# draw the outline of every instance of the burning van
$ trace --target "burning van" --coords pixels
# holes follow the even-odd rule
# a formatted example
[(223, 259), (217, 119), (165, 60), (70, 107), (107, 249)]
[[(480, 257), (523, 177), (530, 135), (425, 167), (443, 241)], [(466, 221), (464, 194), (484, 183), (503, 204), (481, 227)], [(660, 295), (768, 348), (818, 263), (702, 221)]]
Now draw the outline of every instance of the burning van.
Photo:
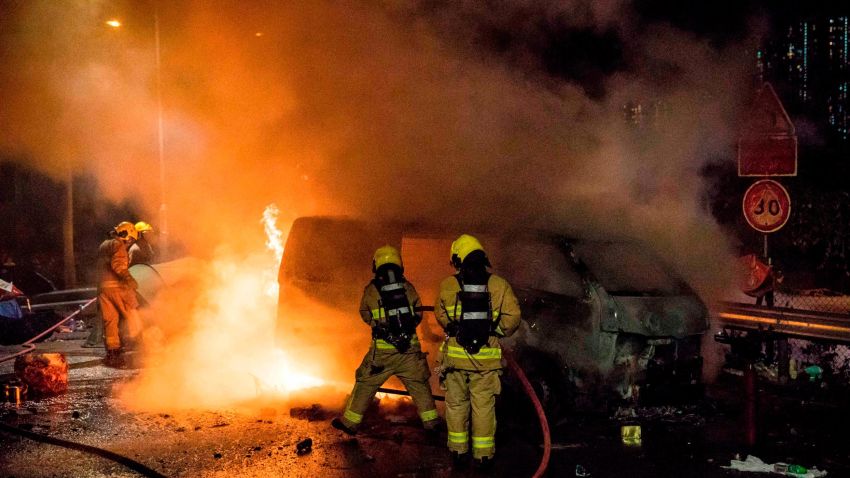
[[(688, 285), (671, 273), (661, 261), (638, 243), (591, 240), (549, 232), (471, 230), (413, 224), (370, 223), (346, 218), (304, 217), (293, 222), (279, 270), (279, 291), (278, 334), (293, 326), (286, 322), (292, 311), (313, 304), (350, 314), (355, 322), (362, 287), (371, 279), (371, 257), (375, 249), (388, 243), (401, 250), (406, 277), (416, 286), (426, 306), (433, 305), (440, 280), (455, 272), (449, 262), (450, 243), (461, 233), (470, 233), (481, 239), (496, 273), (508, 279), (520, 301), (524, 322), (517, 334), (502, 342), (513, 350), (551, 409), (578, 397), (610, 393), (621, 398), (634, 397), (639, 390), (645, 397), (664, 395), (673, 388), (699, 389), (701, 374), (700, 340), (708, 326), (708, 310)], [(434, 349), (444, 337), (432, 314), (427, 314), (420, 327), (420, 337)], [(327, 338), (331, 341), (334, 333), (329, 327)], [(321, 316), (309, 322), (321, 324)]]

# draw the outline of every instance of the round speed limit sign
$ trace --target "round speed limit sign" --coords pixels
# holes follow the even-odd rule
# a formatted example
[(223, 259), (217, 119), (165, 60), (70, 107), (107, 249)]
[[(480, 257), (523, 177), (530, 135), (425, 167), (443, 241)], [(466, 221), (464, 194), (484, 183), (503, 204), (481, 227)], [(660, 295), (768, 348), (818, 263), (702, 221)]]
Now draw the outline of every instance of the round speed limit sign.
[(772, 233), (783, 227), (790, 216), (790, 197), (786, 189), (776, 181), (768, 179), (764, 179), (756, 182), (749, 187), (743, 196), (743, 212), (748, 224), (761, 233)]

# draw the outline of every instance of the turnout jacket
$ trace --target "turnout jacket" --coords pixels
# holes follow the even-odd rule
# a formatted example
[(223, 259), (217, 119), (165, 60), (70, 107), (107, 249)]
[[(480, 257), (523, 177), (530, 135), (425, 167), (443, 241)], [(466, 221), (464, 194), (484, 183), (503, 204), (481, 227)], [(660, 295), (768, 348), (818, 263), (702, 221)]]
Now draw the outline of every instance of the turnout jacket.
[(129, 271), (129, 257), (127, 248), (124, 242), (116, 238), (110, 238), (101, 243), (98, 254), (99, 289), (110, 288), (128, 287), (128, 283), (132, 278)]
[[(480, 349), (478, 353), (472, 355), (457, 343), (456, 337), (448, 337), (440, 348), (441, 364), (448, 369), (483, 371), (501, 369), (501, 360), (502, 356), (499, 338), (512, 335), (520, 325), (521, 314), (517, 298), (508, 282), (500, 276), (491, 273), (487, 285), (491, 298), (492, 318), (495, 324), (493, 335), (489, 337), (488, 344)], [(437, 320), (444, 329), (448, 329), (450, 322), (460, 320), (462, 310), (458, 295), (461, 290), (459, 282), (454, 275), (442, 280), (438, 299), (435, 305), (435, 315)]]
[[(365, 288), (362, 297), (360, 305), (360, 314), (363, 321), (371, 327), (378, 327), (386, 325), (386, 311), (382, 308), (380, 294), (374, 283), (370, 282)], [(422, 314), (414, 309), (420, 306), (420, 298), (412, 283), (404, 281), (404, 285), (406, 296), (414, 315), (417, 324), (422, 320)], [(378, 353), (398, 353), (398, 350), (393, 345), (382, 339), (378, 338), (373, 341), (372, 347), (376, 348)], [(404, 353), (416, 353), (421, 352), (421, 348), (417, 332), (411, 338), (410, 346)]]

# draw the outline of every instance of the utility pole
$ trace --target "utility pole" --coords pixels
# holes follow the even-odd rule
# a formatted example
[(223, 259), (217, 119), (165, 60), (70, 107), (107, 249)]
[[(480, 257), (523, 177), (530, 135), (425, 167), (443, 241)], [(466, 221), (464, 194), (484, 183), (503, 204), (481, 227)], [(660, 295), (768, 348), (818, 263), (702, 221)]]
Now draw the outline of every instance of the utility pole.
[(65, 288), (72, 288), (76, 287), (76, 263), (74, 247), (74, 217), (73, 168), (69, 163), (67, 172), (66, 185), (66, 195), (64, 221), (63, 228), (64, 250), (64, 276)]
[(157, 88), (158, 114), (158, 150), (160, 181), (160, 195), (159, 224), (160, 237), (159, 238), (160, 258), (167, 261), (169, 254), (169, 239), (167, 209), (165, 178), (164, 139), (163, 112), (161, 74), (160, 26), (159, 26), (158, 5), (155, 5), (154, 15), (155, 25), (156, 80)]

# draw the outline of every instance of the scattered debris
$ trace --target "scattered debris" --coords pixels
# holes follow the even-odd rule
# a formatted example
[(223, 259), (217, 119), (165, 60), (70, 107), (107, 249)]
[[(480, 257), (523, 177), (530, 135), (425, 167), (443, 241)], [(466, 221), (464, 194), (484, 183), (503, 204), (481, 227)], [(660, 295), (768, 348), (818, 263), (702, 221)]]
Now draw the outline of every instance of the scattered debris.
[(627, 446), (641, 446), (642, 442), (641, 433), (641, 425), (621, 425), (621, 435), (622, 443)]
[(403, 416), (399, 415), (387, 415), (385, 418), (388, 422), (393, 423), (405, 423), (407, 420), (407, 418)]
[(821, 380), (823, 375), (823, 368), (817, 365), (811, 365), (803, 369), (809, 377), (809, 381), (813, 382), (817, 380)]
[[(556, 450), (575, 449), (582, 448), (586, 447), (586, 444), (582, 443), (551, 443), (551, 450)], [(543, 444), (539, 444), (540, 448), (542, 448), (545, 446)]]
[(297, 455), (302, 456), (311, 453), (312, 449), (312, 445), (313, 443), (312, 438), (309, 437), (297, 443), (296, 447), (296, 451)]
[(655, 406), (653, 407), (622, 407), (618, 408), (613, 418), (622, 422), (632, 422), (638, 419), (643, 422), (652, 421), (667, 423), (679, 423), (688, 424), (694, 426), (703, 426), (705, 423), (704, 413), (699, 410), (697, 406), (685, 406), (681, 407), (669, 406)]
[(731, 469), (739, 471), (754, 472), (779, 473), (799, 478), (819, 478), (827, 475), (827, 472), (816, 468), (808, 469), (799, 465), (792, 464), (788, 464), (780, 462), (773, 464), (766, 463), (759, 458), (748, 454), (745, 460), (741, 461), (739, 455), (735, 454), (737, 459), (730, 460), (730, 466), (724, 466), (723, 468)]
[(326, 410), (320, 404), (313, 404), (308, 407), (298, 407), (290, 409), (290, 417), (297, 419), (306, 420), (311, 422), (314, 421), (322, 421), (332, 417), (334, 414)]

